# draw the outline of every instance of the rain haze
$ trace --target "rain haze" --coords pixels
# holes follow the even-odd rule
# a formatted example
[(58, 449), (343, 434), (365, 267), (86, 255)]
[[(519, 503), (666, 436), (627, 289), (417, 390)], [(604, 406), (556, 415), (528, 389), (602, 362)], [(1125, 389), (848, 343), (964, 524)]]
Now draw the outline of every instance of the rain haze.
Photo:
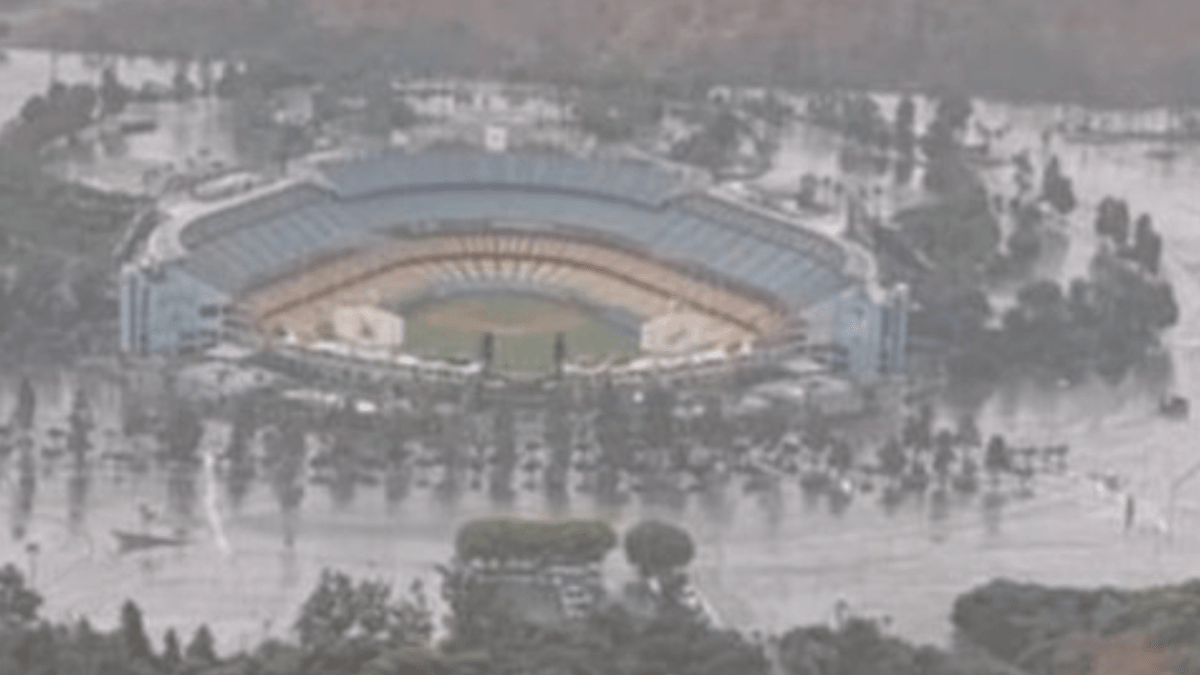
[(1183, 0), (560, 0), (0, 0), (0, 658), (0, 675), (428, 675), (1053, 675), (1200, 675), (1200, 463), (1189, 401), (1200, 393), (1200, 97), (1200, 4)]

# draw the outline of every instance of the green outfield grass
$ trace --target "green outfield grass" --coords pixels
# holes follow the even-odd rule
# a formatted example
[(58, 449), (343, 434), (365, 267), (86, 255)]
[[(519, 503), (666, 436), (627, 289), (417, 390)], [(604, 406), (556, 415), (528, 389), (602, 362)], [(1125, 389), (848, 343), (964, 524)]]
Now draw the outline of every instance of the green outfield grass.
[(427, 357), (477, 357), (483, 334), (491, 329), (495, 336), (494, 366), (499, 370), (545, 373), (553, 371), (553, 345), (557, 332), (565, 333), (569, 358), (636, 355), (639, 351), (637, 339), (583, 307), (555, 300), (525, 296), (524, 295), (490, 294), (462, 296), (424, 306), (405, 315), (405, 351)]

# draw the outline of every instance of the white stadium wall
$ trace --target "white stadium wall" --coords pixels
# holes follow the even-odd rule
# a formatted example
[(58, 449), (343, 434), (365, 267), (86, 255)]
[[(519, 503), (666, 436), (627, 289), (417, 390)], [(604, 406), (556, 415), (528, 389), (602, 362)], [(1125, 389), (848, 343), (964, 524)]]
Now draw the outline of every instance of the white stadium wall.
[(228, 297), (174, 266), (166, 265), (153, 268), (129, 265), (122, 270), (120, 280), (120, 335), (123, 352), (134, 354), (174, 353), (186, 348), (210, 346), (220, 340), (223, 333), (226, 307), (229, 301)]
[(861, 286), (855, 286), (805, 312), (808, 329), (808, 343), (814, 346), (835, 347), (841, 351), (841, 368), (857, 380), (869, 380), (882, 376), (893, 375), (904, 371), (907, 345), (908, 290), (904, 287), (871, 293)]

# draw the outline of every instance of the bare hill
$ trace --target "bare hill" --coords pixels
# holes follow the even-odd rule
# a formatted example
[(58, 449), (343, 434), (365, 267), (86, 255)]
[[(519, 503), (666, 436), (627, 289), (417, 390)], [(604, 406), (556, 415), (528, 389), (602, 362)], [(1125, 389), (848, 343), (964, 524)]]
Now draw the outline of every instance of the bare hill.
[(22, 26), (24, 41), (76, 44), (88, 42), (138, 47), (230, 51), (333, 48), (349, 52), (368, 44), (379, 58), (389, 57), (420, 69), (496, 69), (655, 71), (778, 80), (799, 84), (825, 81), (858, 85), (956, 86), (1021, 98), (1082, 98), (1124, 101), (1200, 98), (1200, 2), (1191, 0), (772, 0), (108, 0), (100, 10), (74, 10)]

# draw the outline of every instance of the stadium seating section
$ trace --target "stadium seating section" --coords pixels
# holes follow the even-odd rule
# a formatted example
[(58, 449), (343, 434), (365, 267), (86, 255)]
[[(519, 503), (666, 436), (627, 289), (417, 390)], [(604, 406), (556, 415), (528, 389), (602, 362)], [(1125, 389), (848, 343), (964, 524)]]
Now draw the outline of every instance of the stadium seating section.
[(546, 152), (489, 153), (464, 149), (409, 154), (397, 151), (319, 166), (320, 183), (295, 185), (191, 222), (179, 235), (189, 254), (181, 263), (183, 270), (244, 303), (256, 317), (303, 323), (327, 303), (361, 297), (376, 280), (392, 294), (415, 293), (432, 284), (476, 283), (485, 279), (500, 283), (553, 284), (577, 289), (648, 317), (663, 312), (670, 297), (726, 320), (748, 334), (771, 329), (784, 311), (799, 312), (836, 294), (852, 283), (843, 271), (846, 256), (840, 245), (798, 226), (707, 194), (683, 193), (675, 177), (663, 170), (615, 160), (591, 160)]
[(716, 318), (725, 343), (775, 333), (787, 318), (780, 307), (732, 289), (716, 286), (634, 252), (564, 235), (493, 231), (469, 234), (451, 234), (414, 237), (340, 256), (308, 267), (303, 275), (290, 275), (247, 293), (240, 304), (265, 333), (282, 328), (295, 335), (312, 337), (322, 321), (338, 306), (384, 303), (397, 306), (431, 288), (532, 287), (552, 286), (596, 305), (622, 308), (643, 320), (677, 311), (700, 313)]

